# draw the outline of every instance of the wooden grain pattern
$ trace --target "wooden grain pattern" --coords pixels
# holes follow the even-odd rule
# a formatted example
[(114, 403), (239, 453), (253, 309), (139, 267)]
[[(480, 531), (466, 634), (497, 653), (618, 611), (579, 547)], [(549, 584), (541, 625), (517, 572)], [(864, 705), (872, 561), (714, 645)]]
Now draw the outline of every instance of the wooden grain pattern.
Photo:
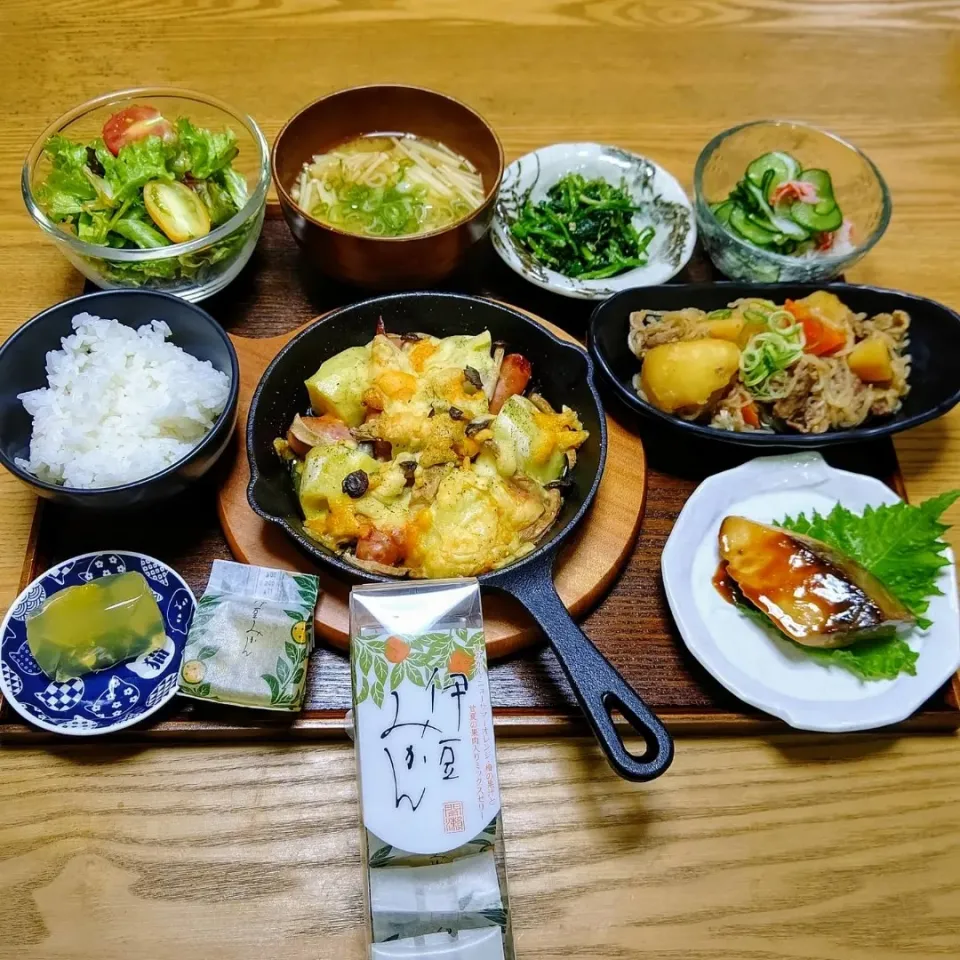
[[(589, 636), (675, 732), (724, 732), (736, 735), (781, 728), (782, 724), (743, 704), (712, 679), (686, 651), (667, 608), (659, 573), (660, 554), (676, 516), (702, 477), (738, 463), (751, 454), (713, 443), (697, 444), (678, 450), (673, 434), (654, 431), (634, 420), (607, 394), (610, 429), (626, 436), (644, 429), (649, 447), (648, 505), (641, 536), (611, 592), (583, 622)], [(230, 558), (229, 538), (216, 519), (217, 491), (228, 487), (233, 493), (219, 497), (220, 509), (252, 519), (245, 496), (246, 479), (228, 478), (246, 465), (239, 432), (231, 460), (221, 464), (221, 474), (172, 508), (181, 523), (170, 525), (166, 513), (150, 511), (113, 520), (47, 507), (37, 543), (37, 555), (25, 582), (55, 563), (86, 550), (127, 548), (157, 556), (181, 572), (198, 595), (203, 591), (213, 558)], [(305, 317), (358, 295), (348, 288), (290, 286), (300, 261), (285, 226), (272, 204), (254, 264), (242, 280), (209, 303), (213, 315), (242, 334), (236, 342), (259, 347), (261, 367)], [(296, 717), (246, 711), (176, 699), (149, 723), (125, 736), (130, 739), (244, 739), (257, 735), (274, 738), (343, 736), (343, 717), (351, 702), (350, 676), (346, 657), (328, 648), (319, 648), (311, 658), (304, 711)], [(493, 665), (490, 684), (498, 731), (512, 735), (572, 733), (583, 727), (578, 707), (552, 650), (543, 645)], [(450, 289), (484, 293), (503, 299), (506, 288), (529, 310), (534, 288), (515, 282), (487, 244), (478, 249), (468, 269), (447, 284)], [(900, 487), (896, 464), (889, 442), (829, 454), (836, 465), (868, 471)], [(956, 693), (943, 689), (906, 727), (923, 730), (955, 728), (960, 722)], [(17, 742), (54, 741), (57, 735), (35, 731), (10, 710), (0, 726), (0, 737)], [(569, 328), (579, 327), (590, 306), (549, 296), (542, 305)], [(269, 555), (259, 560), (297, 565), (301, 559), (280, 530), (268, 526)], [(342, 609), (343, 586), (322, 572), (328, 610)], [(514, 601), (502, 600), (499, 609), (512, 609), (512, 620), (536, 632), (526, 612)], [(705, 276), (706, 268), (697, 260), (686, 273)], [(633, 511), (622, 542), (632, 544)], [(485, 610), (500, 597), (485, 595)], [(248, 371), (247, 395), (257, 379)]]
[[(955, 957), (958, 939), (956, 839), (960, 831), (960, 771), (952, 742), (943, 738), (811, 738), (741, 742), (694, 740), (685, 743), (669, 776), (641, 789), (612, 777), (596, 746), (585, 740), (504, 742), (499, 746), (508, 875), (518, 957), (698, 960), (931, 960)], [(84, 749), (10, 750), (0, 754), (0, 843), (7, 858), (0, 876), (0, 957), (4, 960), (225, 960), (282, 956), (287, 960), (360, 960), (365, 957), (354, 760), (349, 744), (320, 747), (293, 746), (98, 750), (101, 763), (91, 764)]]
[[(240, 364), (240, 389), (236, 450), (216, 497), (219, 521), (234, 558), (250, 564), (296, 570), (322, 576), (323, 588), (315, 617), (316, 635), (340, 650), (349, 651), (349, 587), (314, 564), (276, 527), (254, 513), (246, 497), (250, 474), (244, 440), (250, 401), (265, 368), (302, 326), (281, 337), (261, 338), (233, 337)], [(631, 552), (641, 525), (646, 491), (646, 463), (642, 444), (639, 438), (608, 417), (608, 450), (604, 474), (592, 508), (558, 558), (555, 575), (556, 589), (570, 612), (578, 617), (597, 604), (613, 582)], [(506, 657), (541, 640), (541, 635), (514, 599), (492, 593), (484, 601), (484, 629), (489, 659)], [(560, 328), (529, 314), (558, 336), (573, 343), (577, 340)]]
[[(177, 82), (224, 97), (254, 114), (270, 138), (297, 107), (323, 92), (354, 83), (394, 80), (434, 85), (475, 105), (495, 124), (509, 159), (539, 145), (565, 139), (598, 139), (650, 154), (690, 186), (696, 152), (715, 132), (742, 119), (798, 115), (852, 138), (878, 162), (893, 191), (894, 215), (888, 235), (848, 279), (902, 287), (960, 307), (960, 87), (956, 65), (960, 5), (949, 0), (682, 0), (484, 0), (127, 0), (5, 0), (0, 6), (0, 267), (4, 296), (0, 337), (48, 304), (80, 291), (80, 280), (24, 214), (17, 184), (23, 156), (45, 122), (84, 98), (136, 83)], [(504, 743), (501, 754), (516, 935), (520, 960), (596, 957), (605, 960), (932, 960), (960, 955), (959, 894), (958, 739), (873, 737), (802, 741), (683, 741), (671, 774), (644, 789), (617, 782), (587, 742)], [(257, 960), (275, 955), (336, 960), (361, 956), (351, 756), (347, 747), (218, 746), (155, 750), (92, 746), (52, 751), (0, 750), (0, 959), (5, 960)], [(960, 411), (896, 440), (910, 495), (916, 500), (960, 484)], [(0, 493), (0, 607), (15, 595), (34, 497), (3, 476)]]

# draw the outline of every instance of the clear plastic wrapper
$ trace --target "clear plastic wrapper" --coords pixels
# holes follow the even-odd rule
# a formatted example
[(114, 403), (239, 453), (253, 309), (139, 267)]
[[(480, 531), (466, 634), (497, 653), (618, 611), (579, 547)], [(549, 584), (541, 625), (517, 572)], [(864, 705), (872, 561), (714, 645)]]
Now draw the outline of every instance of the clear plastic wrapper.
[(304, 699), (308, 658), (313, 646), (313, 619), (318, 593), (317, 577), (215, 559), (206, 589), (197, 606), (186, 644), (179, 679), (180, 695), (261, 709), (300, 711)]
[(359, 778), (371, 954), (375, 958), (444, 958), (448, 960), (509, 960), (513, 955), (503, 851), (500, 800), (478, 581), (457, 580), (364, 586), (352, 590), (350, 604), (354, 731)]

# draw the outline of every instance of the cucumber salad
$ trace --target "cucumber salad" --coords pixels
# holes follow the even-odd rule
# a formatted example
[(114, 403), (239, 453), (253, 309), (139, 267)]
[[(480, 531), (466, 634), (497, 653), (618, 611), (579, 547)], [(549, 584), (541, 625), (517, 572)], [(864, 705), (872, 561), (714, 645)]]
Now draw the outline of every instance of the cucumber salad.
[(171, 246), (171, 256), (127, 262), (107, 259), (97, 262), (110, 280), (136, 286), (181, 279), (197, 279), (241, 249), (253, 224), (246, 224), (204, 249), (178, 255), (176, 245), (200, 238), (231, 219), (246, 205), (248, 194), (246, 179), (231, 166), (239, 151), (236, 135), (231, 130), (215, 131), (198, 126), (183, 116), (171, 122), (152, 106), (135, 105), (115, 113), (105, 123), (100, 136), (88, 143), (77, 142), (57, 133), (49, 138), (42, 149), (50, 166), (35, 190), (36, 199), (49, 218), (84, 242), (116, 249), (160, 249)]
[(784, 255), (810, 258), (820, 255), (843, 255), (853, 251), (852, 224), (845, 218), (835, 199), (831, 175), (824, 169), (804, 169), (792, 155), (784, 152), (770, 152), (755, 159), (748, 166), (743, 177), (725, 200), (711, 205), (711, 210), (719, 222), (734, 235), (756, 246)]

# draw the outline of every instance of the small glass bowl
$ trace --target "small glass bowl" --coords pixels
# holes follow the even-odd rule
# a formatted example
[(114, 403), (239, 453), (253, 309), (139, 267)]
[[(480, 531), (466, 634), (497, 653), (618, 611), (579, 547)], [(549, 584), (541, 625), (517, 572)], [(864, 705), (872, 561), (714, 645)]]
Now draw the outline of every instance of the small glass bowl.
[[(270, 179), (268, 143), (252, 118), (209, 96), (177, 88), (149, 87), (111, 93), (89, 101), (64, 114), (45, 129), (27, 155), (22, 172), (21, 184), (24, 201), (31, 216), (73, 265), (97, 286), (107, 289), (141, 287), (172, 293), (195, 303), (220, 291), (238, 274), (251, 256), (261, 231)], [(199, 126), (220, 130), (229, 127), (236, 133), (239, 152), (232, 166), (246, 178), (249, 195), (246, 205), (228, 221), (199, 239), (155, 249), (118, 249), (82, 241), (45, 215), (35, 198), (33, 189), (43, 181), (51, 166), (42, 149), (50, 135), (58, 133), (85, 144), (99, 137), (105, 120), (120, 109), (137, 103), (153, 105), (172, 122), (183, 115)]]
[[(728, 278), (756, 282), (822, 282), (836, 277), (861, 259), (883, 235), (891, 217), (891, 202), (887, 186), (875, 165), (859, 149), (826, 131), (795, 121), (754, 121), (731, 128), (715, 136), (699, 154), (694, 173), (695, 209), (701, 239), (714, 265)], [(735, 235), (716, 219), (709, 205), (725, 199), (754, 159), (773, 150), (792, 154), (804, 169), (823, 168), (831, 174), (836, 198), (845, 218), (853, 224), (854, 250), (836, 255), (825, 253), (810, 257), (795, 257), (766, 250)]]

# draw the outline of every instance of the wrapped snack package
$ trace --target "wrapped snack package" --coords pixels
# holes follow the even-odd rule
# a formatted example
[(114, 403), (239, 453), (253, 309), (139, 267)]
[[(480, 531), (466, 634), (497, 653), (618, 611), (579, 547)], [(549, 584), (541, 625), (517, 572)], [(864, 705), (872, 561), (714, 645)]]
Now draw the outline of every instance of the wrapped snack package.
[(430, 958), (434, 960), (500, 960), (504, 958), (502, 935), (498, 929), (489, 928), (477, 930), (464, 930), (452, 935), (446, 932), (371, 944), (371, 960), (415, 960), (419, 958)]
[(313, 645), (313, 617), (318, 595), (318, 581), (315, 577), (215, 559), (207, 587), (198, 604), (189, 634), (179, 677), (181, 695), (254, 708), (291, 711), (301, 710), (305, 691), (307, 661)]
[(159, 650), (165, 644), (165, 626), (155, 598), (142, 574), (132, 571), (98, 578), (86, 583), (69, 587), (52, 595), (26, 621), (27, 640), (30, 651), (45, 675), (58, 683), (78, 678), (90, 672), (103, 670), (153, 650)]
[(350, 608), (354, 730), (359, 775), (371, 958), (444, 958), (448, 960), (508, 960), (513, 956), (503, 852), (499, 790), (478, 581), (456, 580), (363, 586), (351, 591)]

